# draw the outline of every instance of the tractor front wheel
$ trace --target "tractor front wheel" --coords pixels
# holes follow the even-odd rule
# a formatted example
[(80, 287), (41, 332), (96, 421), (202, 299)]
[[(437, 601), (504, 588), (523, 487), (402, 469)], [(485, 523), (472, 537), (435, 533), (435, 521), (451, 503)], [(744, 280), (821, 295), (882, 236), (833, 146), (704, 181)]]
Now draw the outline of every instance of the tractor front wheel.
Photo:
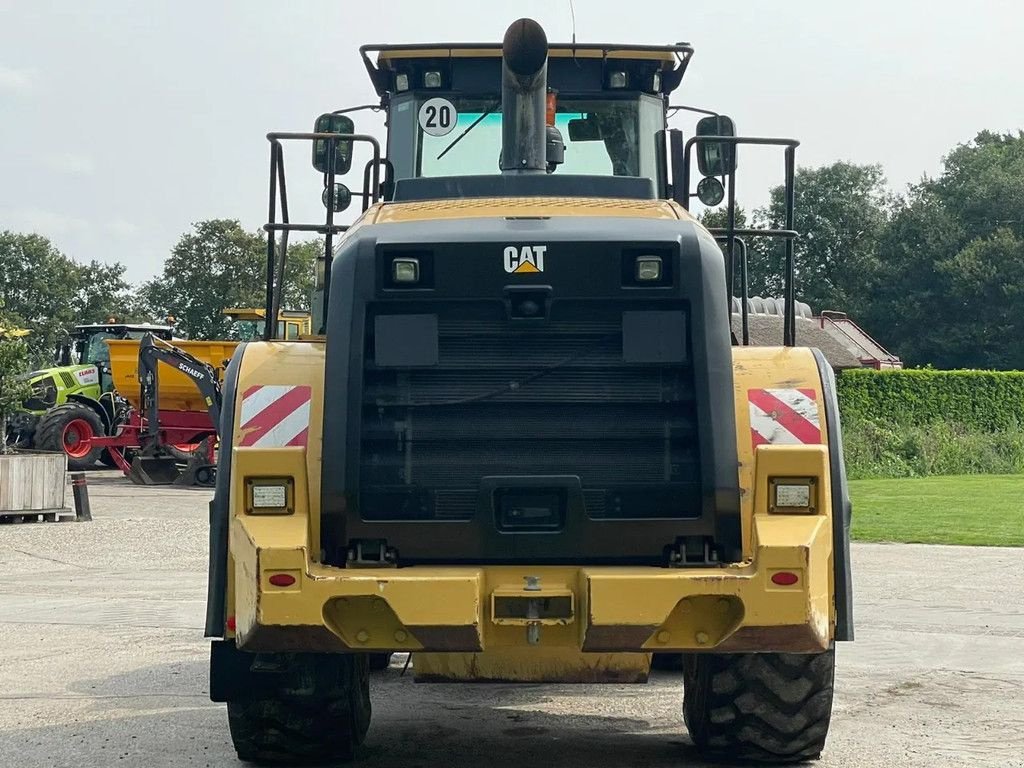
[(258, 763), (295, 764), (321, 764), (328, 761), (351, 760), (357, 748), (364, 740), (371, 718), (369, 691), (368, 660), (366, 654), (336, 654), (298, 653), (281, 655), (275, 662), (279, 668), (265, 674), (278, 678), (272, 686), (261, 686), (257, 695), (228, 701), (227, 706), (230, 732), (239, 759)]
[(86, 405), (76, 402), (69, 402), (51, 409), (42, 416), (37, 426), (34, 437), (35, 446), (43, 450), (62, 451), (67, 455), (68, 469), (76, 471), (93, 469), (104, 450), (94, 443), (94, 438), (104, 435), (104, 429), (98, 414)]
[(834, 648), (818, 654), (763, 653), (757, 654), (686, 654), (683, 659), (684, 687), (683, 713), (688, 730), (698, 750), (705, 758), (739, 764), (762, 763), (794, 763), (816, 758), (823, 750), (830, 722), (833, 695)]

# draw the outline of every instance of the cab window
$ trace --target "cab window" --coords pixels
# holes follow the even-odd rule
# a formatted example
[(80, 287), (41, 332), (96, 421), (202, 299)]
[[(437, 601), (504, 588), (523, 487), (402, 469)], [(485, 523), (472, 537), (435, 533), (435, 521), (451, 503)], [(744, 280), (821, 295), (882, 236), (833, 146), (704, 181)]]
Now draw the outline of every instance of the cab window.
[[(561, 174), (645, 176), (657, 182), (656, 132), (664, 127), (663, 107), (659, 99), (643, 94), (626, 94), (624, 98), (559, 98), (554, 122), (565, 145), (565, 161), (553, 172)], [(396, 177), (423, 176), (495, 175), (499, 173), (502, 119), (499, 96), (472, 97), (456, 94), (447, 94), (456, 110), (455, 127), (443, 136), (430, 135), (419, 126), (417, 117), (422, 101), (411, 95), (393, 102), (389, 146), (389, 154), (395, 167)]]
[(99, 332), (92, 335), (88, 341), (88, 346), (85, 352), (85, 356), (82, 362), (96, 364), (110, 362), (110, 349), (104, 340), (117, 338), (114, 334), (103, 332)]

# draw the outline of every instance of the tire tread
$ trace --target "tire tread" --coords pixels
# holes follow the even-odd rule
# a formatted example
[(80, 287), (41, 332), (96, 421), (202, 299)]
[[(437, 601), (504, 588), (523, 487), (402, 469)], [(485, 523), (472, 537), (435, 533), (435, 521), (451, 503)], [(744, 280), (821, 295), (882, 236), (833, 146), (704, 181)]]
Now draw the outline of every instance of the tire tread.
[[(96, 436), (102, 436), (104, 432), (103, 423), (94, 410), (84, 404), (72, 401), (64, 403), (49, 410), (42, 416), (37, 426), (33, 439), (34, 446), (44, 450), (63, 451), (63, 432), (67, 423), (73, 419), (80, 418), (88, 420), (92, 426)], [(85, 457), (75, 458), (68, 456), (68, 468), (73, 471), (93, 469), (104, 449), (96, 446)]]
[(723, 655), (705, 654), (688, 656), (684, 664), (684, 720), (698, 750), (708, 758), (735, 763), (794, 763), (818, 757), (824, 747), (830, 722), (834, 685), (834, 648), (819, 654), (790, 654), (774, 653)]
[(300, 660), (286, 675), (275, 694), (231, 701), (227, 704), (230, 733), (239, 759), (261, 764), (315, 764), (327, 761), (351, 760), (366, 734), (370, 718), (367, 661), (365, 655), (317, 655), (313, 658)]

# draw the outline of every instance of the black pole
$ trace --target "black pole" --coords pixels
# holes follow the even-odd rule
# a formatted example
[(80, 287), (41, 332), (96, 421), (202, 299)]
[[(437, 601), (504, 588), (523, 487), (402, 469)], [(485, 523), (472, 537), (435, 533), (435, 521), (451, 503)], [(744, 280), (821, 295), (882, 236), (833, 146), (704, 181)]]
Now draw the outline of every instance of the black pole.
[(334, 202), (335, 190), (335, 170), (336, 140), (331, 138), (328, 142), (328, 150), (327, 154), (328, 170), (326, 182), (328, 192), (326, 217), (325, 221), (326, 229), (324, 236), (324, 257), (325, 269), (322, 308), (321, 327), (317, 332), (324, 335), (326, 332), (331, 282), (333, 242)]
[(92, 521), (91, 509), (89, 500), (87, 482), (86, 476), (84, 472), (72, 472), (71, 475), (73, 498), (76, 516), (76, 521), (83, 522)]
[[(673, 198), (680, 203), (684, 209), (689, 210), (691, 175), (689, 147), (684, 147), (682, 132), (674, 129), (670, 134), (670, 142), (674, 168), (681, 166), (681, 190), (674, 187), (679, 182), (673, 177)], [(677, 166), (676, 155), (677, 151), (682, 159)]]
[[(275, 268), (274, 288), (271, 311), (268, 313), (267, 324), (272, 329), (272, 338), (276, 338), (277, 334), (278, 319), (280, 312), (285, 276), (289, 231), (286, 227), (282, 232)], [(283, 145), (279, 152), (277, 166), (281, 208), (282, 223), (290, 224), (288, 209), (283, 152)], [(273, 232), (268, 235), (273, 239)]]
[(731, 318), (731, 303), (734, 287), (735, 255), (736, 230), (735, 223), (735, 176), (736, 172), (735, 163), (733, 163), (728, 175), (727, 229), (727, 252), (726, 275), (728, 311)]
[(140, 342), (138, 362), (138, 374), (143, 414), (147, 420), (145, 433), (148, 442), (157, 440), (159, 431), (159, 381), (158, 366), (154, 358), (153, 352), (155, 344), (151, 333), (146, 333)]
[(749, 337), (748, 286), (748, 251), (746, 241), (741, 238), (737, 238), (737, 242), (740, 247), (741, 269), (741, 313), (742, 335), (742, 344), (749, 347), (750, 341)]
[[(274, 287), (275, 251), (275, 239), (273, 231), (268, 231), (267, 246), (265, 320), (263, 340), (268, 341), (272, 338), (270, 317), (272, 318)], [(268, 223), (272, 225), (276, 223), (277, 168), (277, 161), (280, 144), (273, 138), (270, 142), (271, 146), (270, 167), (270, 189), (268, 209)], [(276, 331), (276, 317), (273, 327)]]
[[(785, 325), (784, 336), (784, 346), (794, 346), (796, 325), (795, 320), (795, 281), (794, 238), (785, 238), (785, 270), (784, 321)], [(786, 196), (785, 213), (785, 229), (793, 230), (795, 222), (795, 147), (787, 146), (785, 150), (785, 192)]]

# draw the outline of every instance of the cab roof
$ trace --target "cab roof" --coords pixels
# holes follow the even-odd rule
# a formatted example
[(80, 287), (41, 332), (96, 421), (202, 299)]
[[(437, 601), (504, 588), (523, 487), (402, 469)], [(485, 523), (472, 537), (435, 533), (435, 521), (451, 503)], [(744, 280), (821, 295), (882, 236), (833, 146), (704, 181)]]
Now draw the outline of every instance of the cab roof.
[(76, 325), (74, 328), (75, 332), (109, 330), (150, 331), (154, 332), (161, 331), (172, 332), (171, 326), (150, 324), (145, 323), (139, 324), (127, 323), (97, 323), (95, 324), (88, 324)]
[[(449, 89), (459, 90), (456, 74), (478, 66), (493, 72), (500, 72), (501, 43), (481, 43), (368, 44), (359, 48), (365, 66), (379, 97), (396, 91), (395, 76), (403, 73), (410, 74), (431, 66), (444, 68)], [(658, 92), (668, 94), (679, 85), (694, 49), (687, 43), (664, 45), (647, 45), (592, 43), (550, 43), (549, 48), (549, 82), (554, 79), (553, 87), (558, 87), (559, 64), (570, 63), (603, 73), (610, 68), (623, 69), (641, 74), (659, 71), (661, 82)], [(631, 90), (653, 90), (649, 88), (634, 88)], [(371, 60), (371, 54), (376, 54), (376, 62)], [(414, 85), (410, 90), (421, 90)]]

